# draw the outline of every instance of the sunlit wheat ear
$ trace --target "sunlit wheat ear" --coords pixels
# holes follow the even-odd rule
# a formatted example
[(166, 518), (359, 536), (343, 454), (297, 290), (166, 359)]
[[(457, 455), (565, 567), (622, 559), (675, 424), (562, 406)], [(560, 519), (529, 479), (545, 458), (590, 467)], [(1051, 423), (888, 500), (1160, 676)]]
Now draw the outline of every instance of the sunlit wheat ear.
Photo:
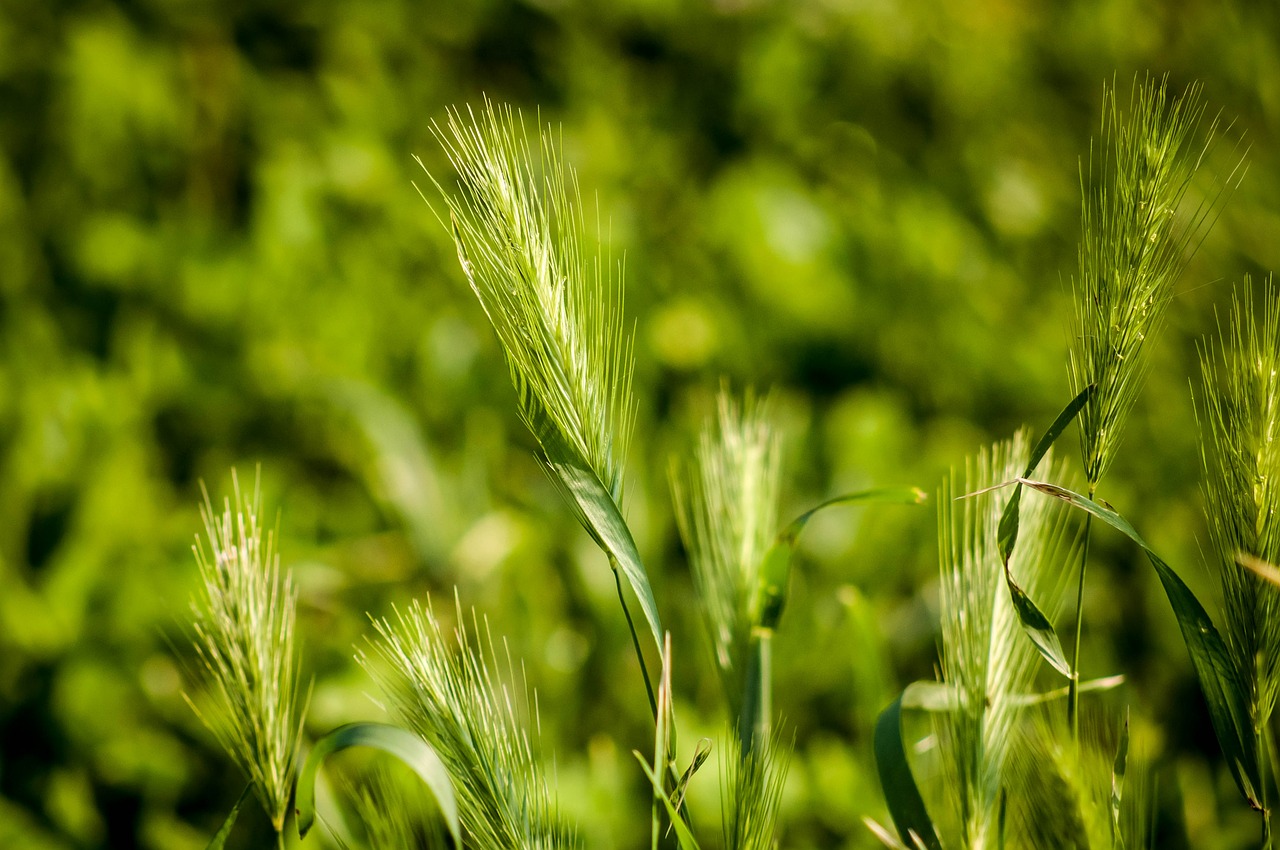
[(1178, 277), (1214, 219), (1224, 193), (1243, 171), (1239, 166), (1217, 192), (1206, 199), (1187, 198), (1193, 177), (1213, 144), (1217, 128), (1216, 119), (1201, 133), (1204, 114), (1199, 85), (1192, 85), (1179, 97), (1169, 97), (1163, 80), (1147, 80), (1133, 85), (1127, 114), (1121, 114), (1113, 87), (1106, 90), (1101, 138), (1081, 176), (1084, 194), (1078, 276), (1074, 281), (1076, 317), (1068, 366), (1076, 393), (1092, 383), (1098, 388), (1080, 415), (1082, 449), (1086, 473), (1091, 489), (1103, 477), (1115, 456), (1125, 423), (1146, 370), (1145, 342), (1160, 327)]
[(1280, 562), (1280, 293), (1271, 279), (1255, 293), (1246, 279), (1243, 289), (1234, 294), (1230, 313), (1224, 327), (1220, 322), (1218, 344), (1201, 347), (1203, 398), (1197, 409), (1205, 468), (1204, 498), (1226, 606), (1226, 640), (1244, 681), (1251, 687), (1257, 729), (1264, 729), (1275, 707), (1280, 678), (1280, 588), (1240, 565), (1241, 554), (1272, 564)]
[(721, 785), (724, 850), (770, 850), (777, 846), (777, 819), (791, 754), (791, 744), (782, 742), (775, 734), (764, 740), (744, 754), (737, 736), (726, 736), (726, 750), (721, 760)]
[(704, 426), (692, 463), (672, 465), (670, 477), (679, 528), (690, 560), (699, 602), (732, 713), (737, 715), (743, 692), (743, 678), (751, 626), (749, 606), (763, 560), (777, 533), (780, 467), (780, 433), (770, 418), (769, 404), (748, 394), (740, 405), (723, 389), (718, 398), (718, 416)]
[(297, 590), (289, 571), (282, 570), (271, 532), (263, 533), (260, 485), (256, 481), (251, 501), (246, 503), (233, 472), (234, 502), (226, 501), (220, 514), (215, 511), (206, 493), (203, 514), (208, 546), (199, 542), (193, 548), (203, 584), (193, 604), (195, 647), (208, 678), (209, 702), (193, 706), (226, 751), (251, 780), (256, 794), (278, 833), (283, 829), (298, 759), (306, 699), (300, 697), (295, 636)]
[[(1011, 744), (1024, 701), (1018, 698), (1031, 692), (1041, 657), (1021, 629), (1004, 580), (998, 544), (998, 522), (1010, 489), (986, 489), (1023, 473), (1031, 450), (1025, 432), (1011, 440), (997, 444), (968, 462), (963, 479), (944, 482), (938, 500), (941, 569), (942, 679), (957, 690), (959, 709), (939, 715), (935, 723), (959, 822), (964, 826), (964, 847), (995, 847), (1000, 800)], [(1015, 579), (1051, 618), (1061, 611), (1065, 597), (1067, 562), (1075, 542), (1075, 530), (1066, 511), (1046, 500), (1024, 502), (1020, 534), (1009, 564)], [(1060, 481), (1065, 473), (1048, 454), (1037, 473)], [(973, 497), (954, 499), (956, 493), (979, 493)]]
[(448, 191), (431, 177), (448, 206), (460, 260), (470, 283), (502, 343), (519, 400), (520, 413), (551, 462), (578, 461), (593, 471), (617, 501), (621, 496), (623, 467), (634, 416), (631, 382), (633, 368), (631, 335), (622, 322), (622, 266), (599, 248), (599, 223), (589, 233), (574, 171), (562, 162), (553, 136), (544, 131), (532, 146), (520, 115), (508, 107), (486, 102), (479, 112), (451, 110), (445, 126), (433, 129), (458, 175), (457, 191)]
[(525, 725), (527, 717), (537, 724), (536, 708), (530, 708), (527, 690), (499, 679), (493, 670), (500, 665), (512, 669), (504, 645), (502, 661), (486, 624), (472, 616), (472, 628), (469, 632), (458, 607), (458, 626), (449, 634), (429, 606), (414, 603), (407, 612), (399, 612), (394, 619), (375, 622), (378, 638), (370, 643), (372, 655), (361, 652), (357, 659), (376, 678), (395, 715), (436, 749), (451, 775), (468, 846), (498, 850), (517, 848), (564, 848), (577, 846), (573, 832), (562, 822), (532, 739)]

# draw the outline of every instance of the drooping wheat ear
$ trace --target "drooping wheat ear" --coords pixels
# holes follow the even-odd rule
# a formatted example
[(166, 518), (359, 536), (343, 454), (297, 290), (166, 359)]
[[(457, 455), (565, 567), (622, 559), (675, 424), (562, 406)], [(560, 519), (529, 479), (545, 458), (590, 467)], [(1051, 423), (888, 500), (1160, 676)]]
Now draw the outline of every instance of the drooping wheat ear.
[(725, 850), (771, 850), (777, 846), (777, 823), (780, 803), (791, 756), (791, 746), (782, 744), (776, 734), (759, 742), (748, 751), (742, 749), (742, 744), (735, 735), (726, 738), (726, 751), (721, 762), (722, 829)]
[[(963, 481), (945, 481), (938, 496), (941, 574), (942, 679), (956, 690), (958, 709), (939, 715), (935, 723), (958, 817), (964, 831), (964, 848), (995, 847), (1000, 799), (1016, 725), (1040, 663), (1040, 656), (1022, 631), (1005, 584), (998, 544), (998, 522), (1010, 491), (985, 489), (1025, 472), (1030, 447), (1025, 433), (1018, 433), (1013, 440), (996, 444), (967, 463)], [(1067, 573), (1061, 567), (1074, 545), (1074, 528), (1067, 513), (1045, 499), (1024, 503), (1019, 539), (1010, 560), (1010, 570), (1017, 581), (1051, 619), (1062, 609)], [(1040, 465), (1041, 473), (1061, 481), (1066, 472), (1047, 455)], [(955, 500), (952, 494), (978, 492), (976, 496)]]
[(193, 548), (203, 585), (193, 604), (195, 648), (207, 673), (213, 704), (206, 711), (191, 703), (227, 753), (249, 777), (258, 798), (279, 834), (283, 827), (298, 761), (307, 698), (300, 696), (295, 639), (297, 589), (289, 571), (282, 570), (271, 532), (263, 533), (260, 482), (256, 479), (251, 502), (244, 502), (238, 480), (233, 471), (234, 503), (226, 501), (220, 514), (216, 513), (206, 491), (202, 511), (209, 547), (198, 541)]
[(370, 644), (374, 656), (361, 652), (357, 658), (375, 678), (401, 721), (435, 747), (452, 778), (468, 846), (491, 850), (570, 848), (576, 846), (575, 834), (562, 821), (523, 717), (528, 715), (537, 724), (536, 708), (530, 708), (527, 689), (500, 681), (493, 670), (501, 663), (511, 670), (510, 656), (501, 662), (486, 622), (473, 617), (473, 633), (468, 633), (458, 606), (458, 626), (450, 638), (430, 608), (415, 602), (407, 612), (397, 612), (395, 619), (375, 622), (378, 638)]
[(1121, 114), (1113, 87), (1106, 90), (1099, 149), (1082, 172), (1083, 208), (1078, 277), (1074, 280), (1076, 316), (1068, 367), (1076, 393), (1092, 383), (1098, 388), (1081, 413), (1081, 442), (1087, 480), (1092, 490), (1113, 461), (1125, 423), (1147, 368), (1144, 343), (1161, 325), (1177, 279), (1215, 217), (1224, 191), (1242, 170), (1239, 166), (1217, 194), (1203, 200), (1184, 203), (1194, 175), (1213, 143), (1217, 129), (1216, 118), (1203, 135), (1199, 131), (1205, 112), (1198, 85), (1189, 86), (1180, 97), (1168, 97), (1164, 79), (1134, 82), (1127, 116)]
[(486, 100), (479, 112), (451, 110), (445, 125), (432, 128), (458, 175), (457, 192), (449, 192), (431, 177), (449, 207), (460, 264), (502, 343), (519, 400), (520, 414), (551, 461), (576, 460), (592, 470), (617, 501), (621, 497), (623, 465), (634, 421), (632, 340), (622, 321), (622, 266), (598, 247), (599, 223), (589, 234), (574, 170), (563, 163), (551, 134), (543, 131), (533, 149), (519, 113)]
[[(1255, 294), (1246, 278), (1243, 290), (1233, 294), (1232, 307), (1225, 327), (1219, 322), (1219, 344), (1201, 346), (1203, 398), (1198, 411), (1205, 471), (1204, 496), (1226, 609), (1226, 639), (1235, 663), (1250, 691), (1257, 735), (1267, 728), (1280, 688), (1280, 587), (1240, 565), (1241, 554), (1272, 564), (1280, 563), (1280, 293), (1271, 279)], [(1262, 301), (1260, 316), (1255, 305), (1255, 298)]]
[(741, 706), (751, 627), (750, 603), (764, 558), (777, 534), (781, 459), (780, 432), (771, 420), (769, 403), (748, 393), (740, 405), (723, 389), (718, 398), (718, 416), (704, 426), (693, 461), (688, 464), (672, 463), (670, 478), (678, 523), (690, 561), (700, 605), (730, 709), (736, 717)]

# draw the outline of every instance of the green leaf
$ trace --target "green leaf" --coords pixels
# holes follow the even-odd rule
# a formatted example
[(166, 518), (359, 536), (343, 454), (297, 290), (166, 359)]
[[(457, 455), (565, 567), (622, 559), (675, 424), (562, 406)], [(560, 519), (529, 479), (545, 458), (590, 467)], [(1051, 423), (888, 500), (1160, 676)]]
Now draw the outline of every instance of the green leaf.
[[(1096, 391), (1096, 384), (1090, 384), (1068, 403), (1034, 447), (1030, 455), (1027, 467), (1022, 477), (1030, 477), (1056, 440), (1076, 416)], [(1019, 525), (1021, 484), (1016, 487), (1002, 514), (998, 528), (998, 546), (1003, 561), (1007, 564), (1012, 553), (1018, 535)]]
[(249, 783), (239, 797), (222, 825), (207, 846), (205, 850), (222, 850), (237, 819), (242, 804), (249, 796), (253, 786)]
[(1038, 608), (1013, 577), (1006, 561), (1004, 568), (1005, 580), (1022, 628), (1045, 660), (1056, 670), (1067, 678), (1071, 678), (1073, 673), (1056, 632), (1047, 618)]
[(593, 471), (575, 460), (552, 460), (549, 455), (544, 461), (572, 499), (583, 525), (603, 550), (609, 555), (622, 571), (639, 602), (657, 647), (662, 650), (662, 628), (657, 606), (648, 576), (631, 533), (614, 498)]
[(880, 488), (846, 494), (825, 501), (799, 516), (781, 531), (765, 556), (760, 569), (757, 585), (753, 592), (750, 610), (753, 624), (764, 629), (775, 629), (785, 605), (791, 565), (798, 543), (799, 537), (810, 519), (819, 511), (836, 505), (856, 503), (921, 504), (928, 496), (917, 487), (902, 488)]
[(929, 850), (941, 850), (941, 846), (911, 771), (903, 742), (901, 714), (904, 704), (917, 701), (922, 690), (933, 691), (935, 683), (913, 683), (888, 707), (881, 713), (876, 725), (874, 744), (875, 757), (882, 787), (891, 816), (904, 844), (908, 846), (920, 845)]
[(324, 760), (332, 753), (356, 746), (373, 747), (396, 757), (413, 770), (427, 785), (435, 798), (457, 849), (462, 846), (458, 810), (451, 780), (443, 763), (433, 748), (417, 735), (402, 728), (380, 723), (358, 723), (339, 727), (318, 741), (308, 756), (299, 776), (296, 794), (296, 809), (299, 837), (304, 838), (315, 822), (315, 785), (317, 773)]
[[(1056, 632), (1048, 619), (1012, 576), (1009, 562), (1019, 534), (1021, 483), (1016, 486), (1003, 511), (998, 525), (997, 544), (1004, 567), (1006, 583), (1021, 626), (1042, 656), (1056, 671), (1069, 678), (1074, 674)], [(1079, 393), (1062, 411), (1034, 447), (1030, 455), (1024, 477), (1031, 475), (1057, 439), (1085, 405), (1096, 389), (1092, 383)]]
[(1101, 520), (1127, 536), (1143, 549), (1159, 578), (1176, 618), (1207, 704), (1218, 741), (1238, 787), (1251, 804), (1261, 809), (1258, 793), (1261, 783), (1256, 754), (1250, 744), (1253, 735), (1246, 688), (1230, 658), (1223, 640), (1204, 608), (1181, 579), (1147, 544), (1129, 522), (1115, 512), (1079, 494), (1058, 486), (1024, 478), (1019, 481), (1030, 488), (1062, 500)]

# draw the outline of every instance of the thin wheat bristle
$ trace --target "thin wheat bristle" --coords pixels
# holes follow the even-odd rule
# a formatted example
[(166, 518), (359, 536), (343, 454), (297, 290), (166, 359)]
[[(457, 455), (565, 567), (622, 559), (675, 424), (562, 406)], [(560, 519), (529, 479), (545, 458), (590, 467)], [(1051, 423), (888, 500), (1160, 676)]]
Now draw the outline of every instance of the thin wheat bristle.
[(281, 568), (272, 533), (262, 531), (260, 482), (256, 481), (252, 497), (246, 504), (233, 472), (234, 501), (225, 501), (222, 512), (216, 514), (206, 491), (202, 513), (209, 547), (198, 541), (193, 549), (202, 581), (201, 594), (193, 601), (195, 648), (208, 676), (213, 705), (204, 711), (191, 702), (224, 749), (251, 779), (255, 792), (279, 833), (288, 810), (300, 747), (305, 699), (300, 700), (295, 633), (297, 590), (290, 572)]

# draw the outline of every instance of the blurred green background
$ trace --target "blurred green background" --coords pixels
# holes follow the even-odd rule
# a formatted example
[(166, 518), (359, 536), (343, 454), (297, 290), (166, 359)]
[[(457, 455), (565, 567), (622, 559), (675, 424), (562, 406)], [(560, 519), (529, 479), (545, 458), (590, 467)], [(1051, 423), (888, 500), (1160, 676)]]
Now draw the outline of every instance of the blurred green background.
[[(649, 804), (631, 749), (651, 747), (647, 706), (607, 567), (534, 462), (496, 342), (461, 276), (449, 237), (411, 185), (424, 179), (410, 155), (448, 176), (429, 127), (450, 107), (495, 98), (555, 127), (626, 260), (626, 311), (636, 330), (639, 425), (629, 460), (628, 511), (674, 637), (682, 748), (723, 729), (716, 685), (668, 504), (666, 462), (689, 445), (719, 383), (775, 389), (787, 435), (786, 515), (850, 488), (915, 484), (932, 491), (949, 466), (1025, 422), (1042, 429), (1068, 399), (1065, 356), (1079, 218), (1079, 164), (1098, 128), (1104, 81), (1168, 73), (1174, 90), (1200, 79), (1211, 110), (1233, 124), (1196, 191), (1210, 192), (1236, 141), (1252, 146), (1250, 171), (1182, 280), (1120, 458), (1102, 491), (1210, 601), (1190, 385), (1200, 340), (1237, 280), (1279, 267), (1280, 14), (1275, 5), (1216, 0), (1037, 3), (784, 0), (541, 2), (5, 0), (0, 15), (0, 846), (8, 848), (203, 848), (244, 784), (183, 700), (201, 480), (218, 501), (258, 467), (285, 561), (299, 575), (306, 674), (316, 678), (309, 733), (380, 715), (351, 656), (377, 617), (417, 596), (477, 606), (522, 662), (541, 706), (542, 740), (566, 809), (590, 847), (645, 847)], [(786, 848), (876, 847), (860, 819), (885, 817), (868, 738), (876, 714), (908, 680), (933, 675), (937, 636), (934, 509), (833, 510), (810, 525), (777, 649), (777, 703), (797, 741), (782, 812)], [(1134, 546), (1098, 533), (1087, 601), (1085, 675), (1126, 672), (1128, 701), (1156, 766), (1161, 847), (1247, 848), (1257, 830), (1223, 768), (1171, 614)], [(718, 831), (716, 777), (710, 768), (692, 793), (704, 836)], [(257, 812), (243, 818), (232, 845), (261, 846), (266, 823)]]

